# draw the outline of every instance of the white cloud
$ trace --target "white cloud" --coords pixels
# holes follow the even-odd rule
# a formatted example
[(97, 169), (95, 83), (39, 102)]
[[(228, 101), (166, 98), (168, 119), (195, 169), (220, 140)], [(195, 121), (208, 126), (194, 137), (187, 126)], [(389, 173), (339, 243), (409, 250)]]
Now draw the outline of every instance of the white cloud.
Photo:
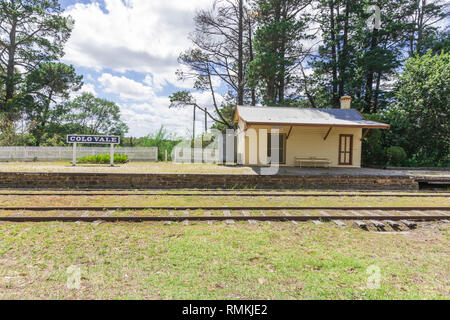
[[(122, 76), (115, 76), (108, 73), (103, 73), (98, 80), (102, 87), (104, 92), (116, 95), (119, 97), (122, 116), (124, 120), (128, 125), (130, 129), (130, 135), (137, 136), (143, 136), (155, 131), (163, 125), (171, 132), (175, 132), (181, 135), (185, 133), (187, 129), (191, 130), (192, 126), (193, 111), (191, 107), (172, 109), (169, 108), (170, 101), (168, 96), (156, 96), (152, 87), (146, 84), (152, 84), (152, 80), (149, 76), (141, 83)], [(193, 95), (199, 105), (203, 107), (206, 106), (209, 110), (213, 111), (213, 101), (210, 92), (195, 92)], [(197, 110), (197, 130), (203, 129), (204, 114)], [(216, 94), (216, 100), (219, 106), (224, 99), (220, 94)], [(208, 119), (210, 125), (212, 121)]]
[(123, 76), (120, 77), (114, 76), (108, 73), (103, 73), (98, 80), (101, 85), (102, 85), (105, 92), (108, 93), (119, 95), (120, 98), (124, 100), (145, 101), (152, 100), (156, 97), (153, 91), (153, 88)]
[[(120, 106), (122, 117), (130, 128), (129, 135), (136, 136), (143, 136), (155, 131), (162, 125), (172, 132), (185, 135), (188, 130), (192, 130), (192, 107), (177, 109), (169, 109), (170, 103), (166, 86), (171, 85), (180, 89), (193, 87), (193, 79), (182, 82), (177, 80), (176, 70), (186, 68), (179, 65), (177, 60), (180, 53), (191, 46), (188, 36), (194, 29), (193, 17), (196, 10), (213, 6), (211, 0), (105, 0), (105, 7), (101, 8), (98, 2), (86, 4), (78, 3), (68, 8), (66, 12), (74, 18), (76, 22), (71, 37), (66, 45), (64, 61), (89, 70), (86, 79), (89, 83), (84, 85), (82, 91), (89, 92), (112, 99)], [(193, 94), (199, 104), (213, 110), (211, 94), (198, 92)], [(196, 132), (202, 132), (204, 117), (203, 113), (197, 112)], [(217, 89), (222, 85), (219, 79), (214, 79), (213, 85)], [(219, 106), (224, 99), (219, 93), (216, 98)], [(99, 74), (98, 79), (93, 79), (91, 70)], [(209, 125), (213, 122), (208, 118)]]
[(94, 69), (98, 71), (109, 69), (119, 72), (132, 71), (152, 74), (156, 88), (169, 82), (179, 86), (184, 86), (176, 80), (175, 72), (178, 67), (177, 58), (180, 53), (191, 46), (188, 35), (194, 29), (193, 18), (195, 10), (211, 6), (211, 1), (207, 0), (130, 0), (126, 1), (118, 0), (105, 0), (106, 12), (103, 12), (98, 3), (83, 4), (79, 3), (69, 7), (67, 11), (76, 21), (74, 29), (65, 49), (66, 53), (64, 60), (75, 65)]
[(70, 99), (73, 99), (80, 96), (84, 93), (90, 93), (94, 95), (95, 97), (97, 94), (97, 93), (95, 89), (95, 85), (91, 83), (84, 83), (80, 90), (73, 92), (70, 93)]
[(79, 92), (82, 93), (90, 93), (94, 95), (94, 96), (97, 95), (94, 84), (90, 83), (84, 83), (82, 87)]
[(186, 132), (186, 128), (192, 127), (192, 108), (174, 109), (169, 109), (169, 99), (161, 97), (150, 103), (135, 103), (121, 104), (122, 117), (126, 122), (130, 128), (130, 135), (137, 136), (144, 136), (156, 131), (162, 126), (172, 132), (182, 135)]
[[(213, 99), (211, 93), (209, 92), (195, 92), (191, 95), (196, 99), (197, 104), (202, 107), (207, 107), (208, 111), (213, 111), (214, 109)], [(221, 104), (224, 100), (223, 96), (217, 93), (215, 93), (215, 97), (217, 105), (220, 109)]]

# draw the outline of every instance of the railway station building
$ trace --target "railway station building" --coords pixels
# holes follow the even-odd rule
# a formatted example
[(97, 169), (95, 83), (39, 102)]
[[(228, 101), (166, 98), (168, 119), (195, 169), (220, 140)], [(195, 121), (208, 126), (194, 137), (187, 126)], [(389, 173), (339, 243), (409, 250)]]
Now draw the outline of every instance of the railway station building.
[(237, 106), (234, 118), (234, 122), (238, 124), (237, 135), (237, 162), (244, 165), (265, 166), (272, 162), (271, 134), (278, 132), (279, 145), (277, 147), (279, 157), (278, 161), (281, 166), (316, 167), (361, 167), (361, 161), (362, 141), (370, 129), (389, 129), (390, 125), (365, 119), (359, 111), (351, 108), (351, 97), (346, 96), (341, 98), (341, 109), (315, 108)]

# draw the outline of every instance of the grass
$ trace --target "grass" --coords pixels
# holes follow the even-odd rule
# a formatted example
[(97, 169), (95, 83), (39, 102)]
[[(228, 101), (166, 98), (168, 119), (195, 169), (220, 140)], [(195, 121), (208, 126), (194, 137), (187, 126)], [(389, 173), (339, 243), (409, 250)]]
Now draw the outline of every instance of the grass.
[(204, 173), (227, 174), (254, 174), (254, 171), (249, 167), (233, 167), (221, 166), (213, 164), (203, 164), (185, 163), (187, 164), (168, 162), (132, 162), (125, 164), (121, 164), (112, 168), (107, 165), (85, 164), (80, 164), (73, 168), (70, 161), (56, 161), (54, 162), (4, 162), (0, 163), (0, 172), (89, 172), (100, 173), (104, 172), (119, 173)]
[[(0, 228), (0, 299), (257, 299), (449, 299), (449, 225), (424, 224), (414, 231), (398, 234), (368, 232), (349, 227), (340, 228), (331, 224), (316, 226), (310, 223), (291, 224), (287, 223), (257, 224), (239, 223), (229, 226), (219, 222), (209, 225), (201, 223), (184, 226), (180, 224), (164, 225), (160, 223), (125, 224), (25, 223), (21, 224), (1, 223)], [(379, 266), (381, 274), (381, 288), (372, 290), (367, 287), (367, 268), (372, 265)], [(81, 269), (81, 287), (77, 290), (67, 288), (67, 269), (72, 265)]]
[(374, 206), (372, 207), (387, 206), (450, 206), (450, 200), (448, 196), (429, 198), (413, 197), (391, 197), (387, 196), (379, 197), (325, 197), (315, 196), (298, 198), (285, 196), (275, 197), (244, 197), (222, 196), (217, 197), (203, 196), (128, 196), (124, 197), (106, 196), (72, 196), (68, 197), (60, 196), (19, 196), (10, 195), (6, 196), (0, 196), (0, 206), (109, 206), (200, 206)]
[[(0, 223), (0, 299), (449, 299), (450, 277), (450, 225), (441, 223), (419, 223), (418, 229), (401, 232), (369, 232), (351, 226), (341, 227), (328, 223), (318, 226), (310, 222), (301, 223), (279, 222), (250, 224), (246, 221), (228, 225), (222, 222), (204, 223), (173, 223), (169, 225), (162, 223)], [(202, 206), (243, 206), (401, 206), (406, 205), (449, 206), (450, 200), (446, 196), (434, 198), (416, 198), (413, 193), (408, 198), (382, 197), (341, 197), (326, 198), (317, 196), (301, 198), (284, 197), (130, 196), (123, 197), (105, 196), (0, 196), (0, 206)], [(69, 275), (67, 271), (73, 265), (81, 271), (80, 289), (69, 289), (67, 283)], [(380, 289), (370, 289), (367, 285), (370, 265), (380, 269)], [(103, 216), (103, 212), (29, 212), (21, 214), (42, 216), (53, 215), (86, 215)], [(142, 212), (118, 211), (112, 215), (168, 215), (169, 212)], [(202, 210), (190, 212), (191, 215), (205, 215)], [(16, 215), (19, 213), (6, 211), (0, 215)], [(301, 209), (292, 215), (305, 214)], [(260, 214), (251, 210), (250, 215)], [(265, 212), (269, 215), (281, 212)]]

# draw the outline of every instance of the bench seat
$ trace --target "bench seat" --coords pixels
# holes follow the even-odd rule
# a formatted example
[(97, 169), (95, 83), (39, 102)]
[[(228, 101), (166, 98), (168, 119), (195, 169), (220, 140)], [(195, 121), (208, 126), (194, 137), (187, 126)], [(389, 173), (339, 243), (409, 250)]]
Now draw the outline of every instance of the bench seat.
[(325, 158), (309, 157), (305, 158), (299, 157), (295, 157), (295, 165), (300, 167), (305, 166), (311, 166), (316, 167), (320, 166), (325, 167), (329, 167), (331, 163), (330, 159)]

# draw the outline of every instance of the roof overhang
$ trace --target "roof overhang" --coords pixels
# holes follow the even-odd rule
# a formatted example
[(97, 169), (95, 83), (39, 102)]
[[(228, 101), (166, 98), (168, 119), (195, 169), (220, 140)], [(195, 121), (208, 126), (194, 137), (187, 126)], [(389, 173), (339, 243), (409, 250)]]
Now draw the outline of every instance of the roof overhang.
[(338, 127), (359, 128), (382, 129), (390, 129), (390, 125), (381, 123), (375, 124), (343, 124), (321, 123), (286, 123), (264, 122), (248, 122), (241, 118), (240, 119), (248, 126), (256, 125), (263, 126), (287, 126), (310, 127)]
[[(390, 129), (390, 124), (380, 123), (375, 121), (361, 120), (364, 121), (371, 122), (366, 124), (364, 123), (343, 124), (323, 123), (305, 123), (273, 122), (253, 122), (247, 121), (239, 115), (239, 106), (237, 106), (236, 109), (233, 121), (234, 123), (238, 123), (241, 119), (244, 123), (246, 128), (253, 125), (254, 126), (289, 126), (294, 127), (292, 126), (305, 127), (333, 127), (356, 128), (379, 129)], [(361, 115), (364, 120), (365, 118)]]

